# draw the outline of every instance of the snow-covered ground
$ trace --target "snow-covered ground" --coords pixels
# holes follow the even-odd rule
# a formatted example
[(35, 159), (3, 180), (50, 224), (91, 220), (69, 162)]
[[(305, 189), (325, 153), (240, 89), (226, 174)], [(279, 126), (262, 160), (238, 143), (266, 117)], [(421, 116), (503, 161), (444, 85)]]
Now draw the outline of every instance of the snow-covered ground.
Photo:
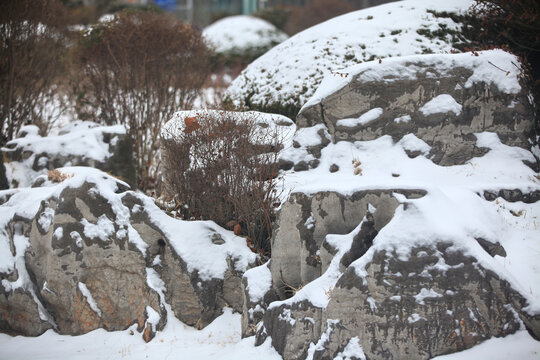
[[(277, 360), (281, 358), (270, 345), (269, 341), (258, 347), (254, 347), (254, 337), (240, 339), (240, 315), (231, 313), (230, 309), (225, 309), (224, 314), (217, 319), (203, 330), (197, 330), (184, 324), (173, 318), (169, 320), (164, 330), (157, 333), (156, 337), (149, 343), (144, 342), (134, 326), (124, 331), (110, 332), (100, 329), (81, 336), (65, 336), (59, 335), (50, 330), (38, 338), (20, 337), (12, 337), (0, 333), (0, 359), (19, 360), (55, 360), (60, 359), (83, 360), (128, 359), (149, 359), (232, 360), (250, 359), (267, 360)], [(433, 358), (437, 360), (505, 360), (510, 359), (531, 360), (540, 358), (540, 342), (536, 341), (524, 330), (502, 339), (491, 339), (469, 350), (454, 354)]]
[(231, 53), (240, 54), (254, 48), (268, 49), (273, 46), (287, 39), (287, 35), (265, 20), (251, 16), (245, 15), (237, 15), (228, 17), (221, 19), (210, 25), (203, 30), (203, 36), (214, 49), (218, 53)]
[(233, 82), (228, 90), (229, 97), (240, 103), (253, 92), (250, 102), (267, 104), (272, 102), (289, 103), (301, 106), (310, 98), (325, 75), (331, 72), (340, 73), (342, 69), (362, 62), (382, 58), (427, 53), (449, 53), (452, 48), (452, 35), (447, 34), (439, 38), (432, 33), (443, 30), (458, 30), (462, 26), (448, 18), (436, 17), (430, 10), (438, 12), (465, 12), (473, 2), (469, 0), (438, 1), (428, 0), (407, 0), (387, 4), (353, 12), (337, 17), (303, 31), (290, 38), (272, 49), (249, 65)]

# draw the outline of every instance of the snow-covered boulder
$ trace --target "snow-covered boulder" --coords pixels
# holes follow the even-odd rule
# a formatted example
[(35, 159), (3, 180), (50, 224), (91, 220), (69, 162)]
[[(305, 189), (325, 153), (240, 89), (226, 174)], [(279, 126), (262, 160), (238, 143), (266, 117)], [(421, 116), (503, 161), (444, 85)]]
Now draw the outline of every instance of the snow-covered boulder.
[(244, 322), (254, 329), (258, 318), (257, 345), (271, 339), (274, 348), (286, 359), (366, 358), (371, 359), (409, 358), (423, 359), (467, 349), (492, 337), (501, 337), (526, 329), (537, 339), (540, 335), (540, 284), (535, 251), (540, 251), (537, 222), (540, 217), (540, 179), (531, 166), (537, 163), (531, 141), (534, 117), (528, 96), (529, 91), (519, 77), (519, 61), (501, 50), (473, 54), (428, 55), (389, 59), (359, 65), (351, 69), (348, 77), (328, 77), (297, 118), (297, 129), (290, 148), (283, 151), (282, 158), (293, 169), (283, 172), (285, 187), (291, 194), (281, 207), (272, 240), (272, 260), (265, 271), (255, 268), (245, 274), (244, 287), (254, 283), (257, 277), (272, 280), (271, 288), (260, 290), (263, 295), (277, 294), (281, 300), (268, 303), (251, 300), (243, 314)]
[(228, 89), (229, 97), (241, 106), (248, 103), (264, 108), (289, 107), (299, 109), (314, 93), (324, 76), (332, 73), (338, 76), (345, 76), (342, 69), (361, 63), (375, 59), (426, 53), (449, 53), (455, 43), (462, 40), (460, 33), (462, 24), (454, 22), (449, 16), (441, 17), (443, 13), (463, 13), (474, 3), (469, 0), (445, 1), (417, 0), (405, 0), (353, 12), (337, 17), (300, 32), (272, 49), (249, 65), (233, 82)]
[(136, 323), (147, 341), (166, 324), (168, 316), (174, 315), (185, 323), (201, 329), (222, 313), (224, 305), (232, 305), (236, 311), (242, 311), (241, 275), (256, 261), (256, 255), (248, 249), (243, 239), (209, 221), (186, 222), (171, 218), (159, 209), (149, 197), (128, 190), (128, 185), (96, 169), (81, 167), (66, 167), (37, 178), (32, 188), (19, 188), (0, 192), (0, 332), (37, 336), (50, 327), (62, 334), (78, 335), (99, 328), (110, 330), (122, 330)]
[[(474, 157), (483, 154), (484, 150), (476, 147), (474, 133), (486, 131), (496, 132), (505, 144), (530, 149), (529, 139), (533, 137), (534, 130), (533, 111), (528, 89), (522, 86), (518, 57), (501, 50), (493, 50), (476, 53), (424, 55), (385, 59), (380, 63), (376, 61), (365, 63), (346, 69), (347, 77), (332, 75), (326, 77), (314, 95), (302, 108), (297, 118), (297, 126), (308, 127), (323, 124), (327, 126), (332, 142), (376, 139), (383, 134), (390, 135), (395, 139), (400, 139), (409, 134), (413, 134), (430, 146), (424, 148), (429, 158), (440, 165), (451, 165), (462, 164)], [(409, 139), (412, 152), (424, 150), (415, 146)]]
[(135, 169), (132, 159), (131, 141), (123, 126), (101, 126), (93, 122), (81, 121), (75, 121), (58, 130), (58, 134), (54, 136), (40, 137), (38, 128), (33, 125), (23, 127), (19, 133), (19, 137), (7, 143), (5, 147), (1, 149), (4, 159), (6, 174), (10, 187), (26, 187), (31, 185), (37, 176), (45, 174), (50, 170), (65, 166), (86, 166), (98, 168), (121, 178), (131, 186), (136, 187)]
[(238, 15), (224, 18), (217, 21), (207, 27), (203, 31), (203, 36), (216, 53), (231, 57), (236, 56), (247, 58), (255, 58), (264, 53), (276, 45), (287, 39), (287, 35), (265, 20), (256, 17), (245, 15)]

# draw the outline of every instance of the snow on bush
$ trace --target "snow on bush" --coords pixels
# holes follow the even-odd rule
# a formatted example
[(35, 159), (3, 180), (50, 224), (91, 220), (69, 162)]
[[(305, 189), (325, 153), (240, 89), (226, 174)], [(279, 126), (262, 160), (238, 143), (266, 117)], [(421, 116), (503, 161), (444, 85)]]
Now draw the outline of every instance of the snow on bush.
[(213, 47), (215, 52), (227, 55), (261, 54), (276, 45), (287, 39), (287, 35), (268, 22), (262, 19), (245, 15), (238, 15), (224, 18), (210, 25), (203, 30), (203, 35), (211, 47)]
[(472, 3), (468, 0), (444, 1), (418, 0), (406, 0), (392, 3), (349, 13), (324, 22), (299, 33), (272, 49), (248, 66), (231, 85), (228, 90), (228, 95), (237, 104), (249, 103), (254, 108), (265, 108), (277, 103), (283, 106), (288, 104), (298, 108), (310, 98), (325, 75), (350, 66), (375, 59), (416, 54), (450, 52), (452, 44), (461, 25), (448, 18), (436, 17), (433, 12), (465, 12)]
[(210, 219), (222, 226), (234, 227), (236, 235), (246, 235), (255, 248), (269, 253), (272, 224), (275, 214), (274, 208), (279, 206), (278, 162), (280, 152), (294, 131), (295, 126), (290, 119), (279, 115), (260, 114), (255, 112), (201, 111), (183, 111), (175, 114), (174, 118), (165, 125), (162, 134), (162, 144), (164, 184), (164, 193), (176, 201), (183, 218), (199, 218)]

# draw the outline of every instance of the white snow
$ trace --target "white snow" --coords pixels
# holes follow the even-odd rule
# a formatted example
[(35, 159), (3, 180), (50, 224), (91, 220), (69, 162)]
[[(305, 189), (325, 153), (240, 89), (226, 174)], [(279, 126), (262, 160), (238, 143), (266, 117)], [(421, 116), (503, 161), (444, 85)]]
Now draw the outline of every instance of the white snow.
[(426, 143), (422, 140), (417, 137), (413, 134), (407, 134), (398, 142), (399, 146), (400, 144), (404, 150), (413, 151), (418, 151), (424, 154), (425, 155), (429, 154), (431, 147)]
[(375, 120), (381, 116), (383, 112), (383, 108), (375, 108), (370, 110), (363, 114), (358, 118), (341, 119), (337, 121), (336, 125), (346, 127), (354, 127), (366, 125), (370, 122)]
[(91, 239), (98, 239), (105, 242), (109, 242), (115, 231), (114, 225), (112, 221), (104, 214), (99, 217), (99, 218), (96, 224), (89, 223), (87, 219), (83, 218), (81, 222), (84, 227), (84, 235)]
[(296, 318), (295, 320), (291, 315), (291, 309), (283, 309), (281, 314), (278, 315), (278, 319), (283, 321), (287, 321), (291, 326), (294, 326), (296, 322)]
[(430, 289), (422, 288), (420, 292), (416, 295), (414, 297), (416, 302), (422, 305), (425, 305), (424, 299), (429, 298), (434, 298), (441, 297), (443, 296), (432, 289)]
[(148, 306), (146, 306), (147, 319), (147, 323), (151, 325), (152, 329), (152, 331), (156, 332), (156, 327), (158, 324), (161, 318), (158, 312), (153, 309), (152, 307)]
[(394, 122), (399, 123), (407, 123), (411, 121), (411, 116), (409, 115), (404, 115), (399, 117), (398, 117), (394, 119)]
[(272, 348), (269, 340), (259, 347), (254, 347), (254, 337), (241, 339), (240, 314), (233, 314), (230, 309), (224, 307), (224, 314), (219, 317), (202, 330), (197, 330), (182, 323), (172, 316), (168, 318), (167, 324), (162, 331), (158, 331), (155, 338), (149, 343), (145, 343), (136, 330), (136, 324), (123, 331), (109, 332), (99, 329), (80, 336), (70, 336), (60, 335), (50, 330), (37, 338), (19, 336), (15, 337), (0, 333), (0, 359), (20, 360), (29, 359), (52, 360), (62, 359), (79, 360), (129, 359), (134, 360), (183, 358), (187, 359), (226, 360), (250, 359), (273, 360), (282, 360), (281, 356)]
[(540, 342), (535, 340), (525, 331), (519, 331), (514, 334), (501, 338), (492, 338), (470, 349), (460, 352), (448, 355), (440, 356), (433, 358), (433, 360), (469, 360), (482, 359), (497, 360), (518, 359), (531, 360), (540, 358)]
[[(278, 102), (282, 104), (290, 103), (302, 106), (314, 93), (324, 76), (330, 76), (340, 80), (349, 80), (353, 74), (346, 69), (359, 63), (384, 58), (381, 64), (384, 68), (391, 57), (421, 54), (429, 50), (435, 53), (447, 53), (452, 50), (450, 34), (443, 40), (418, 34), (417, 30), (437, 31), (443, 26), (455, 31), (461, 27), (449, 18), (436, 18), (429, 10), (464, 13), (474, 2), (467, 0), (439, 1), (427, 0), (407, 0), (356, 11), (334, 18), (305, 30), (293, 36), (254, 61), (235, 79), (227, 91), (231, 98), (240, 105), (249, 94), (253, 93), (250, 102), (255, 103), (263, 103)], [(513, 66), (507, 70), (516, 70)]]
[(263, 265), (250, 269), (244, 273), (244, 277), (248, 280), (248, 285), (246, 289), (249, 296), (250, 301), (254, 302), (258, 302), (262, 300), (264, 296), (270, 289), (272, 284), (272, 280), (271, 273), (269, 267), (269, 261)]
[(81, 235), (76, 231), (72, 231), (71, 233), (70, 231), (70, 236), (74, 241), (75, 239), (76, 245), (80, 248), (84, 247), (83, 246), (83, 241)]
[(349, 341), (343, 352), (338, 353), (334, 360), (366, 360), (366, 357), (362, 348), (359, 342), (359, 337), (352, 337)]
[(241, 53), (252, 48), (269, 48), (287, 39), (287, 35), (265, 20), (256, 17), (245, 15), (237, 15), (223, 18), (206, 27), (203, 31), (203, 36), (216, 53)]
[(102, 316), (102, 313), (91, 293), (85, 284), (79, 281), (78, 286), (78, 287), (84, 297), (85, 297), (88, 304), (93, 311), (100, 317)]
[(423, 319), (424, 321), (425, 319), (425, 318), (416, 313), (412, 313), (407, 319), (408, 323), (410, 323), (411, 324)]
[(54, 215), (54, 210), (49, 207), (47, 207), (38, 219), (38, 222), (42, 228), (47, 233), (52, 223)]
[(422, 106), (419, 110), (423, 113), (424, 116), (440, 113), (447, 113), (452, 112), (458, 116), (461, 114), (462, 109), (462, 105), (456, 102), (452, 96), (448, 94), (442, 94), (435, 97)]

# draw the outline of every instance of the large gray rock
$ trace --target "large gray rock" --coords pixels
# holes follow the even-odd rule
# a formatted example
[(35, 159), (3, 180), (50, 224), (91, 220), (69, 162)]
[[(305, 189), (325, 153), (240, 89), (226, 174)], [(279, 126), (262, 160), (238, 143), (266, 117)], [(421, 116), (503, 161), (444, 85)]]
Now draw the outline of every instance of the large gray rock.
[[(420, 57), (384, 59), (381, 64), (374, 62), (364, 64), (332, 91), (331, 87), (303, 107), (296, 120), (299, 128), (323, 124), (327, 126), (333, 142), (341, 141), (372, 140), (384, 135), (390, 135), (397, 141), (407, 134), (413, 134), (432, 147), (428, 157), (439, 165), (451, 165), (462, 164), (474, 157), (482, 155), (485, 151), (476, 147), (474, 133), (488, 131), (497, 133), (502, 142), (508, 145), (530, 149), (529, 139), (534, 138), (534, 110), (529, 98), (528, 88), (521, 83), (520, 87), (517, 79), (509, 86), (503, 81), (518, 77), (518, 72), (512, 62), (517, 63), (508, 53), (481, 53), (480, 57), (471, 59), (472, 54), (429, 55)], [(358, 118), (370, 110), (379, 108), (382, 113), (371, 121), (352, 122), (347, 127), (342, 120)], [(446, 107), (436, 100), (449, 100), (455, 107)], [(423, 107), (435, 98), (431, 109)], [(498, 80), (508, 70), (507, 79)]]
[[(516, 57), (500, 51), (479, 54), (436, 55), (391, 59), (361, 64), (340, 76), (329, 76), (297, 117), (297, 130), (291, 148), (282, 153), (281, 162), (291, 170), (283, 176), (296, 188), (281, 208), (273, 235), (270, 269), (273, 289), (279, 297), (279, 302), (250, 304), (247, 310), (264, 309), (248, 323), (257, 330), (256, 343), (261, 344), (271, 337), (272, 346), (286, 359), (330, 359), (344, 357), (345, 349), (362, 349), (355, 358), (380, 359), (425, 359), (466, 349), (492, 337), (503, 337), (525, 327), (533, 337), (540, 338), (540, 320), (533, 292), (525, 291), (516, 269), (502, 269), (503, 258), (515, 262), (523, 255), (508, 238), (535, 224), (515, 219), (537, 211), (527, 205), (540, 201), (531, 146), (534, 142), (534, 116), (528, 89), (521, 80)], [(513, 168), (517, 175), (500, 181), (502, 174), (495, 166)], [(530, 234), (523, 233), (524, 241), (534, 242)], [(527, 271), (534, 271), (534, 263), (526, 262)]]
[[(460, 351), (471, 347), (491, 337), (500, 337), (516, 332), (522, 325), (516, 309), (522, 309), (525, 301), (508, 283), (489, 270), (482, 267), (475, 258), (453, 251), (450, 243), (438, 242), (432, 247), (416, 247), (407, 261), (400, 261), (397, 253), (377, 251), (366, 268), (367, 276), (359, 277), (354, 267), (348, 268), (333, 289), (332, 297), (324, 313), (324, 320), (337, 319), (339, 325), (330, 333), (325, 350), (319, 351), (319, 359), (332, 359), (356, 336), (368, 359), (393, 359), (397, 353), (403, 357), (418, 359), (428, 359), (438, 355)], [(445, 268), (436, 265), (446, 264)]]
[(287, 202), (283, 204), (277, 219), (277, 223), (272, 240), (272, 256), (271, 269), (273, 286), (282, 299), (290, 296), (294, 289), (299, 288), (320, 276), (327, 268), (334, 254), (322, 245), (327, 234), (346, 234), (352, 231), (358, 224), (358, 220), (365, 216), (369, 203), (377, 208), (374, 220), (374, 227), (378, 230), (388, 223), (399, 203), (392, 194), (396, 192), (403, 194), (409, 198), (416, 198), (421, 197), (427, 193), (423, 190), (405, 190), (396, 189), (386, 190), (358, 191), (348, 197), (335, 192), (322, 192), (311, 196), (300, 193), (292, 193)]
[[(173, 219), (164, 214), (145, 196), (129, 191), (127, 185), (97, 170), (64, 167), (66, 177), (58, 184), (41, 177), (32, 188), (7, 191), (1, 198), (0, 213), (5, 215), (5, 228), (0, 230), (0, 246), (11, 253), (2, 257), (7, 263), (0, 263), (0, 332), (36, 336), (51, 328), (62, 334), (77, 335), (99, 328), (110, 330), (123, 330), (135, 324), (147, 342), (166, 324), (166, 304), (170, 305), (175, 315), (187, 324), (203, 328), (221, 314), (224, 306), (232, 306), (238, 313), (242, 311), (241, 279), (244, 271), (256, 258), (241, 240), (242, 248), (236, 248), (229, 232), (209, 223), (188, 223)], [(213, 262), (223, 264), (223, 274), (208, 275), (203, 264), (194, 264), (193, 254), (187, 254), (187, 260), (179, 252), (183, 239), (183, 233), (171, 235), (171, 226), (177, 229), (185, 225), (191, 227), (191, 236), (195, 236), (202, 249), (214, 251)], [(213, 244), (210, 239), (213, 235), (223, 238), (220, 244)], [(34, 200), (38, 203), (22, 203), (17, 199)]]
[(391, 359), (400, 358), (427, 359), (440, 355), (464, 350), (492, 337), (502, 337), (523, 328), (524, 323), (534, 336), (538, 336), (540, 316), (531, 316), (524, 310), (527, 301), (505, 280), (500, 278), (496, 273), (482, 266), (481, 261), (456, 249), (456, 244), (449, 241), (435, 241), (428, 246), (413, 247), (407, 259), (395, 250), (379, 250), (370, 252), (360, 261), (347, 266), (345, 259), (361, 244), (369, 244), (373, 236), (365, 236), (373, 226), (368, 213), (362, 227), (355, 236), (350, 249), (339, 259), (341, 271), (338, 281), (325, 294), (328, 298), (327, 306), (321, 307), (313, 304), (303, 296), (278, 303), (271, 304), (264, 314), (263, 324), (257, 333), (256, 344), (261, 344), (270, 337), (274, 348), (286, 359), (334, 359), (351, 341), (360, 345), (367, 359)]

